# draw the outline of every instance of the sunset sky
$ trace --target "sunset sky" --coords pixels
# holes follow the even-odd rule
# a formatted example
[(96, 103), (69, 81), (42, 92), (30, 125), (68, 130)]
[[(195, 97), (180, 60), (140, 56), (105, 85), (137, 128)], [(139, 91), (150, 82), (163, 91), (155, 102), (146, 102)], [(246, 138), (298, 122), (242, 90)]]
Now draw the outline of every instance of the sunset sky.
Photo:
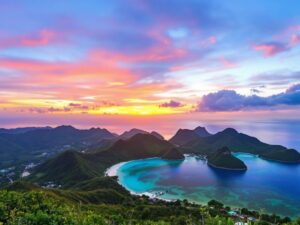
[(61, 1), (39, 0), (0, 0), (0, 123), (4, 126), (39, 124), (79, 123), (84, 120), (102, 118), (106, 121), (104, 125), (116, 123), (126, 117), (128, 121), (154, 122), (150, 118), (161, 118), (172, 117), (175, 122), (177, 118), (195, 118), (210, 119), (257, 118), (300, 119), (300, 2), (296, 0), (254, 0), (250, 1), (200, 0), (93, 0), (85, 1), (67, 0)]

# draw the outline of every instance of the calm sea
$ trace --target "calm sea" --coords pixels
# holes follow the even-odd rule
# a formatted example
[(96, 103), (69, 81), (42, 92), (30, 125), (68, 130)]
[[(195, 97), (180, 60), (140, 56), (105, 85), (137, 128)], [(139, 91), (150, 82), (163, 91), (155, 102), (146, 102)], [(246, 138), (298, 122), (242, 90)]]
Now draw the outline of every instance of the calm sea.
[(152, 195), (159, 195), (160, 198), (172, 200), (179, 199), (186, 199), (192, 202), (205, 203), (212, 199), (218, 200), (229, 206), (236, 207), (244, 207), (266, 213), (275, 213), (284, 216), (289, 216), (294, 218), (300, 216), (300, 165), (282, 164), (263, 160), (254, 156), (246, 154), (238, 154), (237, 156), (247, 164), (248, 168), (247, 172), (219, 170), (209, 167), (204, 161), (191, 156), (187, 157), (184, 161), (164, 160), (156, 158), (133, 161), (123, 164), (117, 171), (120, 183), (129, 190), (139, 194), (144, 193)]

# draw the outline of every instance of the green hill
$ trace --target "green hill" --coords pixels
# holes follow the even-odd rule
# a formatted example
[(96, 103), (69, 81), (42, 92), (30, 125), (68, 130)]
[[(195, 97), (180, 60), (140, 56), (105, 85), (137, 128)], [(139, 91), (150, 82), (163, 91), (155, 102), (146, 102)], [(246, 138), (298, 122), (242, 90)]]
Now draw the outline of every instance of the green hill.
[(232, 155), (230, 150), (226, 147), (224, 147), (207, 156), (208, 164), (209, 165), (216, 168), (231, 170), (247, 170), (247, 166), (239, 159)]
[(73, 186), (80, 182), (103, 176), (105, 169), (114, 164), (124, 161), (155, 157), (161, 157), (167, 153), (171, 149), (173, 149), (173, 145), (166, 141), (157, 138), (150, 134), (137, 134), (128, 140), (119, 140), (115, 143), (108, 150), (95, 153), (81, 153), (74, 151), (66, 151), (55, 157), (36, 167), (33, 172), (28, 178), (30, 181), (37, 182), (44, 186), (57, 186), (61, 185), (69, 187)]
[(113, 146), (117, 141), (122, 140), (128, 140), (138, 134), (146, 134), (151, 135), (161, 140), (164, 140), (164, 137), (158, 133), (154, 131), (153, 131), (150, 133), (146, 131), (134, 128), (128, 131), (126, 131), (122, 134), (112, 139), (105, 139), (98, 142), (88, 148), (87, 151), (91, 153), (101, 152), (107, 150)]
[(118, 159), (118, 161), (126, 161), (130, 160), (147, 158), (154, 157), (160, 157), (164, 154), (170, 149), (173, 148), (173, 145), (167, 141), (158, 138), (150, 134), (143, 134), (139, 133), (134, 136), (128, 140), (119, 140), (110, 148), (106, 151), (96, 154), (98, 158), (100, 155), (113, 157), (114, 159)]
[(41, 187), (37, 185), (27, 181), (21, 180), (17, 180), (19, 181), (16, 181), (11, 184), (5, 186), (4, 189), (11, 191), (15, 191), (24, 192), (36, 190), (41, 190)]
[(100, 163), (99, 164), (90, 160), (87, 155), (73, 151), (66, 151), (61, 154), (55, 157), (36, 167), (32, 175), (30, 175), (28, 179), (34, 182), (38, 182), (42, 185), (47, 186), (52, 184), (56, 186), (61, 185), (74, 185), (81, 181), (88, 180), (101, 175), (105, 168), (105, 166)]
[(122, 186), (117, 182), (117, 177), (96, 177), (89, 180), (87, 180), (80, 182), (77, 183), (71, 187), (72, 190), (87, 191), (89, 191), (94, 190), (99, 188), (104, 189), (111, 189), (115, 190), (120, 193), (124, 195), (129, 195), (129, 191), (128, 191)]

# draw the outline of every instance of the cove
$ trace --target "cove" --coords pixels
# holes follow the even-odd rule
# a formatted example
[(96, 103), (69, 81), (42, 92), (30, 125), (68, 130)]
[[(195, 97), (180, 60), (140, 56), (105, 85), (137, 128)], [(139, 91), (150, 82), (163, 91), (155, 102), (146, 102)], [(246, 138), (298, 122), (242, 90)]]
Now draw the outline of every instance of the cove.
[(248, 168), (246, 172), (216, 169), (208, 166), (205, 161), (195, 156), (186, 156), (184, 160), (163, 160), (159, 158), (155, 158), (138, 160), (122, 163), (113, 167), (114, 173), (109, 175), (117, 175), (120, 184), (130, 191), (136, 194), (147, 194), (151, 196), (160, 195), (157, 197), (167, 200), (187, 199), (189, 201), (201, 204), (205, 204), (209, 201), (213, 199), (220, 201), (226, 205), (233, 207), (243, 207), (263, 213), (273, 213), (294, 218), (300, 215), (300, 164), (283, 164), (264, 160), (249, 154), (236, 153), (235, 156), (244, 161)]

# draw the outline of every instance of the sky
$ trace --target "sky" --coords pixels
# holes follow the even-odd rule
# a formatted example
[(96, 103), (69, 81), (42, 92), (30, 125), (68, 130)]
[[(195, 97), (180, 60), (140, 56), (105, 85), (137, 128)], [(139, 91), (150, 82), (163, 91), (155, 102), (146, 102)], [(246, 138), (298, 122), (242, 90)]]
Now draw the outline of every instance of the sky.
[(300, 2), (296, 0), (254, 0), (250, 1), (232, 0), (228, 1), (220, 0), (92, 0), (87, 1), (71, 0), (58, 1), (42, 0), (0, 0), (0, 124), (4, 127), (35, 125), (52, 125), (71, 123), (80, 126), (96, 124), (116, 127), (126, 119), (127, 124), (158, 124), (170, 117), (174, 122), (191, 118), (195, 120), (222, 120), (285, 119), (300, 119)]

